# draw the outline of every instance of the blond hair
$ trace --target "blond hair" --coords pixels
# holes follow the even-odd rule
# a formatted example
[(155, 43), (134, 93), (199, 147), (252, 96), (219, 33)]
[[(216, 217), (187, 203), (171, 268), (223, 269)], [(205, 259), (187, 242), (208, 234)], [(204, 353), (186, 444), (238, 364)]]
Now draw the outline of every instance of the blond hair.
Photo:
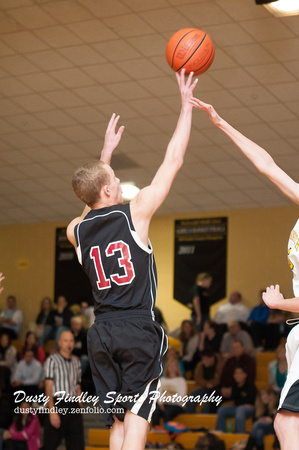
[(197, 273), (196, 279), (196, 283), (199, 283), (207, 279), (212, 278), (211, 274), (207, 272), (202, 272), (198, 274)]
[(81, 167), (77, 169), (73, 176), (72, 181), (72, 185), (75, 193), (83, 203), (87, 205), (92, 208), (100, 199), (100, 190), (104, 185), (109, 183), (110, 179), (109, 174), (105, 168), (105, 164), (101, 161), (96, 160), (85, 164)]
[(176, 375), (177, 377), (182, 376), (182, 374), (179, 365), (178, 361), (172, 358), (173, 359), (168, 360), (166, 363), (164, 371), (164, 376), (167, 378), (169, 378), (169, 366), (173, 364), (176, 365)]
[[(264, 387), (266, 388), (261, 388), (258, 392), (255, 402), (255, 415), (257, 419), (265, 415), (265, 407), (267, 407), (269, 415), (270, 414), (274, 414), (277, 408), (277, 398), (273, 391), (271, 387)], [(262, 398), (261, 398), (263, 393), (267, 393), (269, 397), (269, 401), (268, 405), (266, 405), (262, 402)]]

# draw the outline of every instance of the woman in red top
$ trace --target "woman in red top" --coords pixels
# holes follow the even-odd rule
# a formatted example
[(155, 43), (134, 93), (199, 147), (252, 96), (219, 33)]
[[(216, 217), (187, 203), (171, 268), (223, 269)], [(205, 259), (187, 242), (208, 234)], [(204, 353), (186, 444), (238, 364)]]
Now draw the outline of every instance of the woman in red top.
[(23, 347), (20, 355), (20, 359), (23, 359), (25, 351), (28, 350), (32, 350), (34, 354), (34, 356), (43, 366), (45, 359), (45, 353), (42, 347), (38, 345), (37, 337), (35, 333), (31, 331), (28, 331), (25, 338), (25, 343)]

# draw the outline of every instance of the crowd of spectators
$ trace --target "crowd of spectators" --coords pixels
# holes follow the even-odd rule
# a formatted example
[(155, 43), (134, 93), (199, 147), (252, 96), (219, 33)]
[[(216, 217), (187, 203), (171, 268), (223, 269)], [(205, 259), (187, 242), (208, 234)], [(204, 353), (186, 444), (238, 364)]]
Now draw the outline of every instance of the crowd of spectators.
[[(199, 408), (198, 402), (185, 402), (180, 401), (166, 402), (159, 400), (153, 416), (152, 426), (158, 426), (164, 422), (174, 420), (179, 414), (188, 413), (217, 414), (216, 431), (226, 431), (228, 419), (235, 418), (235, 432), (244, 432), (247, 417), (253, 418), (253, 426), (247, 444), (246, 450), (254, 448), (262, 449), (264, 434), (274, 434), (273, 419), (280, 393), (286, 378), (287, 366), (284, 346), (281, 342), (288, 332), (284, 324), (286, 317), (279, 311), (270, 312), (262, 302), (250, 311), (242, 302), (242, 295), (236, 291), (231, 293), (228, 302), (220, 307), (213, 320), (193, 305), (193, 316), (188, 320), (183, 320), (180, 327), (168, 333), (179, 342), (179, 350), (169, 347), (166, 357), (166, 365), (161, 381), (160, 392), (172, 396), (176, 393), (181, 398), (187, 395), (188, 389), (187, 380), (194, 380), (194, 388), (190, 395), (199, 399), (212, 396), (222, 399), (219, 403), (204, 401)], [(92, 309), (85, 302), (75, 308), (68, 305), (67, 298), (59, 295), (55, 309), (50, 298), (43, 297), (35, 322), (27, 332), (19, 352), (14, 345), (15, 340), (21, 341), (20, 332), (24, 316), (22, 311), (18, 308), (16, 297), (9, 295), (7, 299), (7, 308), (0, 313), (0, 406), (9, 411), (9, 396), (21, 388), (28, 395), (38, 395), (45, 390), (44, 366), (46, 358), (58, 351), (57, 345), (63, 332), (70, 331), (74, 343), (72, 352), (80, 361), (82, 376), (86, 373), (90, 376), (87, 348), (87, 330), (94, 319)], [(256, 372), (256, 353), (264, 350), (275, 350), (277, 358), (269, 363), (268, 386), (260, 390), (255, 386)], [(19, 438), (20, 426), (10, 413), (0, 416), (0, 442)], [(35, 442), (39, 442), (40, 436), (35, 419), (27, 415), (21, 419), (23, 429), (34, 429)], [(203, 281), (199, 280), (201, 299), (208, 296), (204, 289), (213, 281), (208, 275)], [(164, 329), (168, 331), (161, 311), (155, 309)], [(195, 309), (198, 314), (194, 316)]]
[[(66, 386), (66, 393), (71, 382), (77, 392), (77, 384), (85, 372), (87, 377), (91, 381), (87, 351), (87, 329), (93, 320), (91, 308), (84, 302), (73, 312), (64, 296), (57, 297), (57, 308), (53, 307), (51, 299), (47, 297), (42, 299), (41, 306), (34, 323), (24, 324), (28, 330), (23, 340), (21, 332), (25, 314), (17, 307), (17, 301), (15, 296), (10, 295), (6, 298), (7, 308), (2, 310), (0, 318), (0, 449), (37, 450), (41, 448), (47, 450), (56, 448), (62, 438), (68, 439), (75, 433), (71, 430), (75, 419), (74, 415), (69, 415), (69, 419), (61, 417), (58, 421), (68, 421), (71, 427), (69, 435), (66, 434), (66, 425), (54, 427), (51, 422), (53, 418), (47, 421), (42, 415), (32, 413), (32, 407), (39, 409), (45, 405), (34, 400), (44, 398), (46, 392), (52, 392), (52, 388), (46, 387), (50, 380), (55, 379), (55, 374), (58, 369), (54, 369), (53, 378), (50, 373), (54, 364), (49, 362), (53, 355), (57, 355), (68, 366), (70, 360), (75, 367), (74, 376), (65, 380)], [(71, 448), (84, 450), (82, 420), (78, 416), (76, 428), (79, 432)], [(49, 437), (42, 443), (42, 434), (43, 427), (48, 430)], [(62, 368), (58, 383), (63, 383), (63, 374), (67, 368)], [(0, 294), (3, 289), (1, 281), (5, 278), (0, 274)], [(60, 431), (54, 441), (53, 434), (56, 429)], [(33, 400), (28, 404), (27, 399)], [(16, 406), (20, 407), (17, 413)]]
[[(193, 382), (194, 388), (189, 394), (190, 398), (198, 397), (198, 402), (188, 402), (184, 407), (180, 406), (177, 410), (177, 415), (170, 416), (173, 421), (182, 412), (190, 414), (217, 414), (216, 430), (226, 432), (230, 427), (230, 420), (234, 418), (234, 431), (240, 433), (244, 433), (246, 428), (246, 420), (251, 417), (253, 424), (247, 443), (246, 450), (257, 449), (263, 449), (263, 439), (266, 434), (274, 434), (273, 422), (281, 390), (285, 382), (287, 373), (287, 366), (284, 341), (290, 329), (285, 325), (286, 315), (282, 311), (270, 310), (260, 299), (258, 305), (249, 310), (242, 302), (242, 295), (235, 290), (229, 297), (228, 301), (219, 308), (213, 319), (209, 318), (205, 321), (200, 332), (198, 327), (199, 319), (184, 320), (179, 328), (169, 332), (170, 337), (178, 339), (179, 344), (176, 352), (173, 347), (168, 350), (167, 361), (176, 360), (176, 367), (182, 367), (181, 374), (177, 373), (176, 378), (183, 377)], [(264, 351), (277, 353), (268, 366), (267, 379), (263, 380), (264, 386), (256, 386), (257, 362), (257, 354)], [(219, 405), (212, 401), (200, 402), (205, 395), (209, 398), (222, 398)], [(279, 448), (279, 444), (276, 438), (274, 448)], [(173, 405), (172, 410), (174, 415), (176, 411)]]

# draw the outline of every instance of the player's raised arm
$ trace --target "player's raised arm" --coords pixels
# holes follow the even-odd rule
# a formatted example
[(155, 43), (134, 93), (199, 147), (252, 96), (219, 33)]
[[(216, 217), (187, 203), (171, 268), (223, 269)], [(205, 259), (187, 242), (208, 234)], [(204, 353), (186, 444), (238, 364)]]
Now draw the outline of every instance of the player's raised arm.
[(192, 83), (192, 72), (185, 81), (184, 73), (183, 69), (179, 74), (176, 75), (181, 95), (181, 109), (180, 114), (175, 131), (168, 145), (164, 159), (162, 164), (158, 170), (151, 184), (147, 187), (141, 190), (131, 203), (131, 208), (134, 224), (135, 225), (137, 221), (141, 220), (146, 222), (149, 221), (154, 213), (160, 206), (168, 194), (175, 177), (182, 165), (189, 140), (191, 128), (192, 116), (192, 106), (190, 102), (193, 92), (198, 80), (196, 78)]
[(190, 101), (193, 106), (206, 112), (214, 125), (222, 130), (238, 147), (242, 152), (255, 166), (261, 173), (265, 175), (288, 197), (297, 204), (299, 204), (299, 185), (279, 167), (277, 165), (269, 154), (261, 147), (240, 133), (219, 116), (212, 105), (207, 104), (193, 97)]
[(118, 123), (120, 116), (116, 116), (114, 112), (109, 122), (105, 133), (105, 137), (104, 144), (101, 154), (101, 161), (109, 165), (110, 165), (112, 154), (115, 149), (118, 145), (121, 139), (122, 134), (124, 130), (124, 126), (120, 126), (116, 133), (116, 127)]
[[(108, 124), (105, 134), (104, 144), (103, 148), (101, 152), (101, 156), (100, 160), (106, 164), (110, 165), (111, 160), (113, 152), (118, 145), (121, 139), (122, 134), (124, 130), (124, 126), (119, 127), (118, 132), (116, 129), (120, 116), (117, 116), (113, 113)], [(90, 210), (90, 208), (86, 205), (82, 213), (82, 214), (71, 221), (67, 228), (67, 235), (68, 239), (74, 246), (76, 249), (76, 242), (74, 234), (74, 229), (77, 224), (81, 222)]]

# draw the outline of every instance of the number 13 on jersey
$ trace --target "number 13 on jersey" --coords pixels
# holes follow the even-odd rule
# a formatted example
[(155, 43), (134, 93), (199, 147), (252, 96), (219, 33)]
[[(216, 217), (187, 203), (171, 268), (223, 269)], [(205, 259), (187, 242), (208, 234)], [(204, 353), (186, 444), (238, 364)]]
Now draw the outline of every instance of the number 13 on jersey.
[(135, 272), (133, 264), (131, 260), (131, 253), (129, 247), (124, 241), (120, 240), (121, 241), (110, 242), (105, 250), (106, 257), (117, 257), (118, 263), (119, 268), (122, 269), (122, 274), (119, 273), (109, 274), (109, 279), (107, 276), (102, 261), (100, 247), (98, 246), (91, 247), (90, 253), (90, 257), (93, 261), (97, 277), (97, 285), (99, 290), (103, 289), (107, 289), (111, 288), (111, 281), (119, 285), (123, 285), (131, 283), (135, 277)]

